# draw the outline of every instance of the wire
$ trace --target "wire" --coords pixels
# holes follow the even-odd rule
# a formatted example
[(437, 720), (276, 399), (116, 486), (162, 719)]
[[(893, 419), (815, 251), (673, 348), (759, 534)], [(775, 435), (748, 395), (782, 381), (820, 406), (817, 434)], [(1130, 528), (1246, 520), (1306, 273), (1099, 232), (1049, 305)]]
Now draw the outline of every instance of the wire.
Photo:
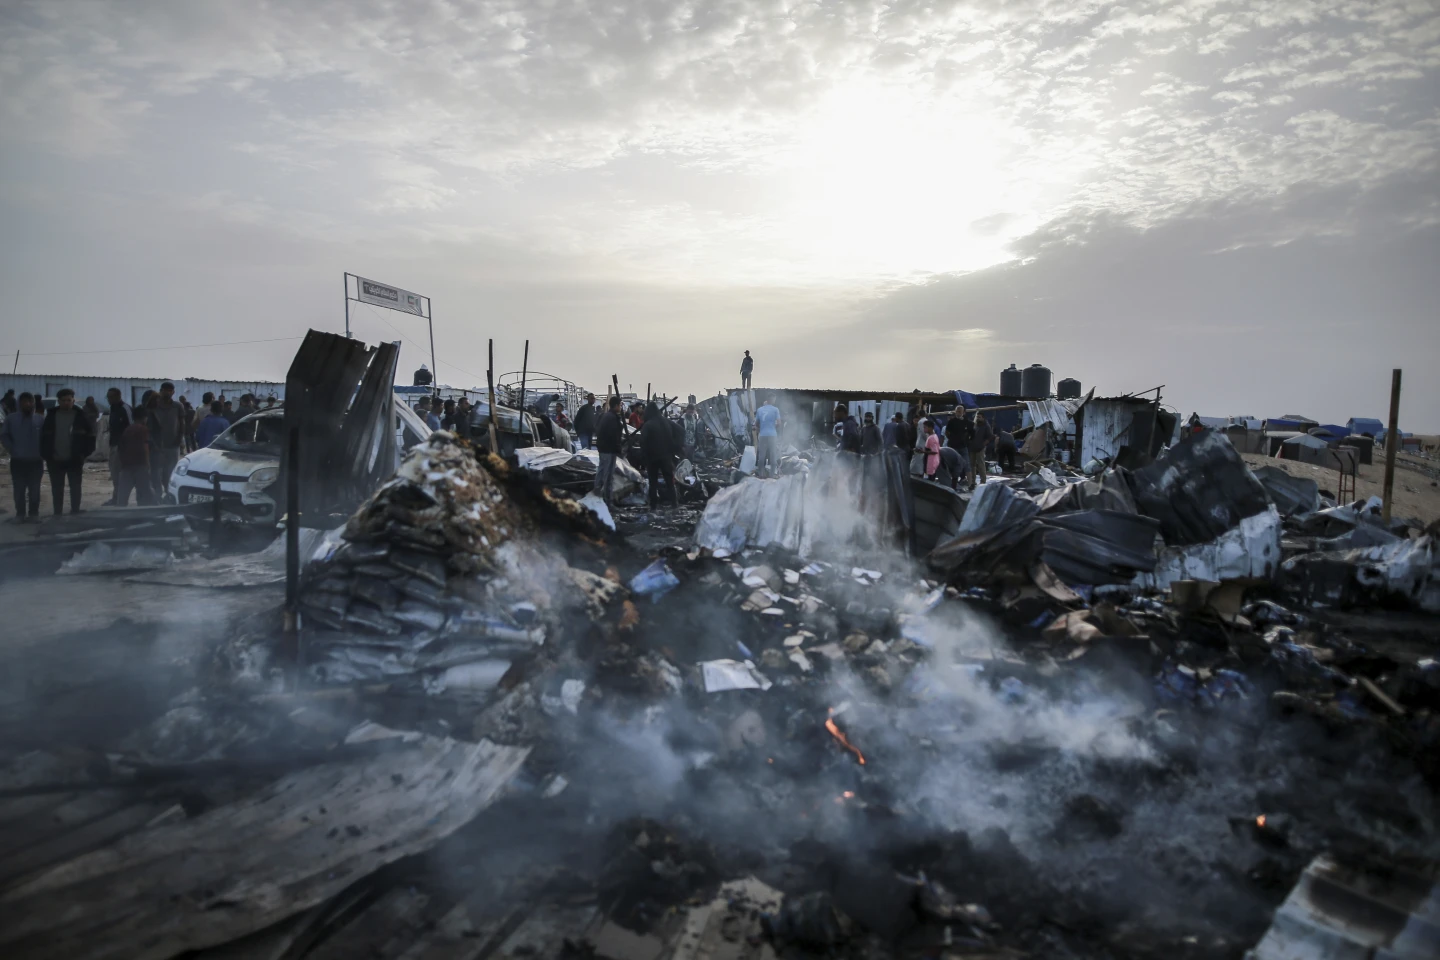
[[(416, 348), (423, 356), (426, 352), (425, 348), (407, 337), (404, 332), (389, 322), (379, 311), (376, 307), (362, 301), (358, 301), (363, 305), (373, 314), (375, 318), (395, 332), (405, 342)], [(441, 361), (437, 359), (436, 364), (442, 363), (451, 368), (472, 378), (477, 385), (486, 379), (447, 361)]]
[(22, 357), (50, 356), (65, 356), (102, 353), (143, 352), (180, 349), (188, 349), (299, 340), (303, 337), (287, 337), (219, 343), (165, 346), (155, 347), (53, 352), (43, 352), (21, 351)]

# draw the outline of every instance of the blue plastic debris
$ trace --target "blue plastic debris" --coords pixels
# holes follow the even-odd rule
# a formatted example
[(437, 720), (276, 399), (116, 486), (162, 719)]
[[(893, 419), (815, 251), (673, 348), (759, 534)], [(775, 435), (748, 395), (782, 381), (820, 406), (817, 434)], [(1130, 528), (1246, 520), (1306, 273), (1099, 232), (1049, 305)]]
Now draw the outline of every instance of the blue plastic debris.
[(1166, 660), (1154, 679), (1154, 689), (1160, 699), (1167, 702), (1187, 703), (1204, 708), (1213, 708), (1225, 701), (1246, 699), (1253, 691), (1253, 687), (1244, 675), (1230, 669), (1217, 669), (1205, 680), (1192, 668)]
[(660, 559), (652, 563), (633, 578), (630, 583), (630, 589), (639, 596), (651, 596), (652, 602), (656, 602), (667, 593), (679, 585), (680, 581), (669, 569), (664, 560)]
[(1038, 629), (1047, 625), (1054, 617), (1048, 613), (1043, 613), (1028, 625), (1032, 628)]
[(756, 659), (750, 649), (741, 641), (737, 639), (736, 644), (739, 651), (744, 658), (748, 660), (752, 660)]

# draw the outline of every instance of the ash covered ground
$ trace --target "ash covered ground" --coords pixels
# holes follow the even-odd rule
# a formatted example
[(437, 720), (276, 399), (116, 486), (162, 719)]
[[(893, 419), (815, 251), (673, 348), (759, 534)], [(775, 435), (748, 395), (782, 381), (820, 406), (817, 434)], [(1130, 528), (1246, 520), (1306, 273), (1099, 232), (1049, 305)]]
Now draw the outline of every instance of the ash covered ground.
[[(157, 595), (168, 615), (58, 633), (56, 648), (27, 647), (25, 681), (10, 687), (0, 839), (6, 849), (1, 944), (15, 957), (813, 957), (1240, 957), (1262, 938), (1277, 909), (1317, 854), (1422, 873), (1436, 856), (1437, 706), (1435, 617), (1397, 610), (1321, 611), (1257, 590), (1245, 617), (1220, 617), (1141, 594), (1067, 604), (1042, 591), (942, 582), (929, 567), (875, 541), (803, 558), (781, 549), (702, 551), (689, 538), (699, 511), (617, 510), (617, 532), (496, 460), (481, 464), (441, 439), (356, 513), (339, 548), (306, 574), (303, 666), (297, 669), (272, 590), (246, 604)], [(57, 660), (103, 644), (106, 666), (83, 677), (101, 709), (90, 710)]]

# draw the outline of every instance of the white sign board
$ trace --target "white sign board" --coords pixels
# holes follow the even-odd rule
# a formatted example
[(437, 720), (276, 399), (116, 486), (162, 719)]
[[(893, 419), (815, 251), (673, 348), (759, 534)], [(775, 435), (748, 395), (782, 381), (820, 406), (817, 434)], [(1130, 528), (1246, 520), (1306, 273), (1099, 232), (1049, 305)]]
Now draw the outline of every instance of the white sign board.
[(424, 298), (417, 294), (395, 287), (383, 284), (357, 276), (358, 292), (357, 300), (423, 317), (422, 301)]

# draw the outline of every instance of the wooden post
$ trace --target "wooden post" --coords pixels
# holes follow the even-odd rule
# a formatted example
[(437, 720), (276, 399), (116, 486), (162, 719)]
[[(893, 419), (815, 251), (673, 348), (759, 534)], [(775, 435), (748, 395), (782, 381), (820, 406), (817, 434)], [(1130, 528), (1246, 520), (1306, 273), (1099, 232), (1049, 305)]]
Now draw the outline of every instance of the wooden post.
[(1389, 418), (1386, 436), (1386, 456), (1383, 489), (1382, 522), (1388, 526), (1391, 518), (1393, 482), (1396, 457), (1400, 441), (1398, 433), (1398, 418), (1401, 392), (1402, 370), (1397, 368), (1393, 370)]
[[(498, 456), (500, 455), (496, 408), (496, 398), (494, 384), (493, 337), (489, 341), (489, 361), (487, 371), (487, 381), (489, 396), (489, 436), (490, 452)], [(524, 424), (523, 409), (520, 413), (520, 425)]]

